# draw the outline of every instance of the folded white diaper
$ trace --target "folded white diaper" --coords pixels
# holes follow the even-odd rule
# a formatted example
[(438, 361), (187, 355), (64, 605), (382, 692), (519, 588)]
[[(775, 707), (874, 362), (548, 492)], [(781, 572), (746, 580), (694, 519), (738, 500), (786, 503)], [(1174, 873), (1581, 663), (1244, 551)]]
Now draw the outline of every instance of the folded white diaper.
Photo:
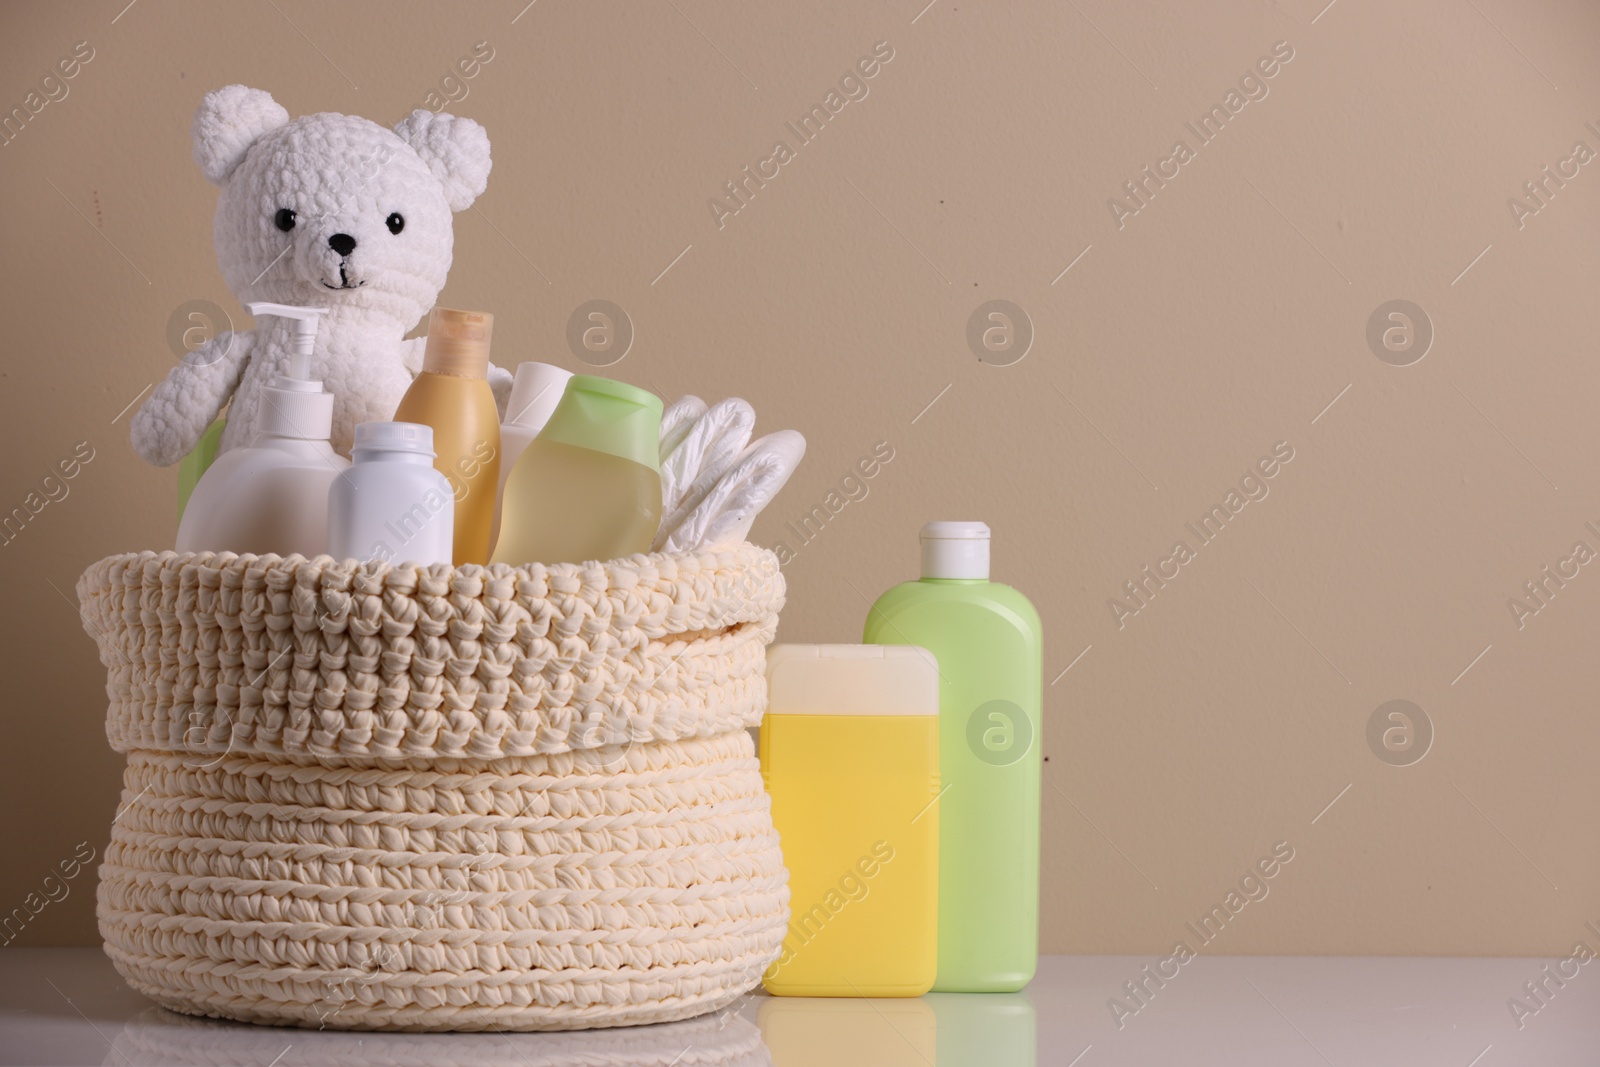
[(666, 407), (662, 414), (660, 434), (659, 459), (664, 470), (668, 456), (681, 445), (696, 421), (707, 412), (707, 405), (701, 398), (687, 394)]
[(700, 502), (748, 445), (755, 425), (755, 412), (749, 403), (739, 398), (730, 398), (714, 404), (694, 421), (678, 445), (665, 455), (661, 463), (663, 520), (653, 548), (660, 551), (667, 536)]
[(731, 546), (745, 539), (758, 513), (765, 508), (782, 488), (798, 465), (805, 452), (805, 438), (795, 430), (782, 430), (766, 436), (751, 444), (701, 498), (696, 506), (671, 530), (664, 523), (658, 539), (667, 551), (693, 551)]

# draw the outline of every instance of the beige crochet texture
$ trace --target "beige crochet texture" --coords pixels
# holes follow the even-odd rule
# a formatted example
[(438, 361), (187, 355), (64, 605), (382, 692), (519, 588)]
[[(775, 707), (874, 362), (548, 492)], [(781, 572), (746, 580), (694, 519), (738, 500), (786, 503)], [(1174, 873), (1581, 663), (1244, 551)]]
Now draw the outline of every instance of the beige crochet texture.
[(752, 987), (779, 951), (788, 918), (788, 884), (749, 734), (765, 707), (765, 656), (785, 594), (775, 555), (747, 544), (729, 550), (555, 566), (423, 567), (228, 553), (114, 555), (90, 567), (77, 585), (85, 622), (108, 673), (108, 739), (128, 757), (122, 802), (100, 872), (98, 916), (108, 955), (133, 987), (185, 1013), (323, 1028), (406, 1030), (575, 1029), (677, 1020), (717, 1009)]

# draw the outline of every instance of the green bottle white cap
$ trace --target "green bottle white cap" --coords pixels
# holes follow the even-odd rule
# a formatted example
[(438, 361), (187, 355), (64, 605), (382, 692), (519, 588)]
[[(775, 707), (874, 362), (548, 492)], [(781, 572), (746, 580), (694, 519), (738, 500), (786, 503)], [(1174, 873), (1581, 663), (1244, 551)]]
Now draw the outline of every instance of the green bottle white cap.
[(576, 375), (569, 379), (561, 399), (536, 439), (586, 448), (632, 461), (659, 472), (659, 441), (662, 401), (648, 390), (598, 376)]
[(921, 532), (922, 578), (932, 579), (988, 580), (991, 530), (984, 522), (956, 521), (934, 521), (926, 523)]

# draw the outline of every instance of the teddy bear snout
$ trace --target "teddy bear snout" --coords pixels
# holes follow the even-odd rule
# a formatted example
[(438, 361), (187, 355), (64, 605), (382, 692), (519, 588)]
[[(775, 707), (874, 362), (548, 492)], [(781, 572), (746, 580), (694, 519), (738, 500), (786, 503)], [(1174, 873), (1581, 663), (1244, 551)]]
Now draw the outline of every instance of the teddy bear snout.
[(312, 246), (317, 252), (311, 258), (319, 275), (317, 279), (325, 289), (346, 290), (361, 288), (368, 280), (364, 275), (368, 272), (359, 268), (355, 254), (360, 243), (355, 235), (340, 229), (325, 238), (317, 238)]

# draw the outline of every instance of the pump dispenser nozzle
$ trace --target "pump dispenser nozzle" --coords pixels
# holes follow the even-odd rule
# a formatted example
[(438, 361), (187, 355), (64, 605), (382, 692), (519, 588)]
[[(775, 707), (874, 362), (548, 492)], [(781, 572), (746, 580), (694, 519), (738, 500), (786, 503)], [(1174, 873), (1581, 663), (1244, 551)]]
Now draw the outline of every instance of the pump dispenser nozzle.
[(260, 434), (324, 441), (331, 435), (334, 397), (324, 390), (322, 383), (311, 378), (311, 359), (320, 316), (327, 314), (328, 308), (295, 306), (264, 302), (251, 302), (245, 306), (253, 316), (272, 315), (293, 319), (295, 323), (294, 345), (288, 376), (276, 375), (263, 390)]

